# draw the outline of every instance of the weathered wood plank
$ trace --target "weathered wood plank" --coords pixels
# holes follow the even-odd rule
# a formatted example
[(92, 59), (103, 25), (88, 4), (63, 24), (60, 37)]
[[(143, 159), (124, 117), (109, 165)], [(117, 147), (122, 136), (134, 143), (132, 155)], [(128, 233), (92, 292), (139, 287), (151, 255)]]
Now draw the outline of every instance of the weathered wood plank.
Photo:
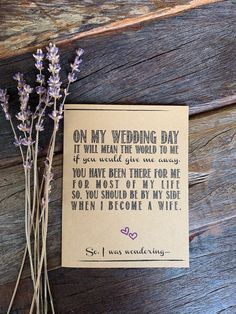
[[(234, 166), (236, 157), (235, 150), (235, 131), (236, 108), (234, 107), (190, 118), (190, 171), (197, 172), (202, 172), (210, 174), (206, 182), (193, 185), (190, 190), (190, 240), (194, 240), (217, 224), (225, 220), (225, 222), (230, 221), (236, 214), (236, 196), (234, 192), (236, 184), (235, 180), (236, 170)], [(24, 214), (23, 203), (24, 197), (23, 172), (20, 165), (16, 165), (1, 170), (0, 175), (0, 284), (15, 280), (24, 247)], [(49, 235), (48, 243), (49, 249), (49, 264), (50, 268), (58, 267), (60, 263), (61, 219), (61, 188), (62, 166), (62, 157), (60, 154), (55, 157), (54, 170), (55, 175), (53, 191), (51, 198), (50, 208)]]
[[(60, 314), (79, 313), (115, 313), (120, 314), (127, 313), (127, 308), (130, 313), (199, 314), (219, 313), (228, 314), (233, 314), (236, 310), (235, 296), (236, 292), (236, 217), (216, 223), (192, 241), (190, 245), (190, 269), (61, 269), (55, 270), (49, 273), (54, 298), (56, 313)], [(20, 287), (20, 296), (16, 300), (12, 313), (24, 314), (28, 313), (30, 304), (30, 279), (24, 279)], [(6, 310), (13, 287), (12, 283), (0, 287), (0, 294), (5, 296), (0, 305), (0, 313), (4, 314)]]
[(111, 29), (115, 29), (134, 24), (140, 21), (166, 16), (168, 16), (207, 4), (216, 2), (220, 0), (183, 0), (179, 1), (175, 0), (170, 1), (166, 0), (155, 1), (147, 0), (127, 0), (105, 1), (87, 0), (83, 1), (69, 0), (58, 0), (51, 2), (43, 0), (32, 1), (2, 0), (0, 14), (1, 25), (0, 27), (1, 31), (0, 56), (6, 57), (28, 51), (33, 47), (46, 44), (50, 40), (57, 40), (61, 41), (74, 36), (87, 36), (91, 34), (104, 32)]
[(190, 162), (190, 171), (195, 171), (208, 172), (209, 176), (206, 183), (193, 186), (190, 192), (190, 204), (191, 218), (190, 225), (192, 225), (192, 229), (196, 229), (205, 225), (212, 223), (212, 216), (215, 221), (236, 215), (236, 171), (235, 167), (236, 161), (236, 129), (235, 125), (236, 117), (236, 110), (235, 106), (231, 109), (219, 110), (208, 114), (204, 114), (190, 120), (190, 146), (189, 150)]

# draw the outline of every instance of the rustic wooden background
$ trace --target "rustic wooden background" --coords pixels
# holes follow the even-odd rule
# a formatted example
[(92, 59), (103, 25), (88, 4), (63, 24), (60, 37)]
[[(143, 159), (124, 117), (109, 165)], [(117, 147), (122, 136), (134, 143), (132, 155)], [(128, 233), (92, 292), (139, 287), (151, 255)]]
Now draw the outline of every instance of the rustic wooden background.
[[(86, 313), (92, 314), (109, 313), (125, 314), (129, 313), (180, 314), (225, 314), (236, 313), (236, 153), (235, 149), (236, 127), (236, 42), (236, 0), (118, 0), (114, 1), (94, 0), (57, 0), (53, 1), (1, 0), (0, 7), (0, 86), (9, 88), (12, 100), (16, 100), (15, 82), (11, 78), (16, 71), (23, 71), (29, 81), (36, 74), (31, 53), (38, 47), (48, 44), (49, 40), (56, 41), (62, 50), (62, 61), (65, 69), (63, 80), (76, 47), (83, 47), (86, 51), (80, 77), (72, 86), (68, 102), (99, 103), (186, 104), (190, 106), (190, 171), (196, 173), (192, 175), (190, 190), (190, 246), (191, 268), (185, 269), (60, 269), (61, 204), (62, 152), (62, 131), (59, 135), (54, 166), (55, 175), (54, 190), (50, 205), (50, 224), (48, 241), (50, 276), (57, 314)], [(5, 314), (11, 296), (24, 248), (23, 172), (18, 151), (13, 147), (10, 127), (1, 113), (0, 118), (0, 313)], [(28, 313), (31, 298), (29, 272), (26, 267), (12, 312), (16, 314)], [(43, 157), (47, 138), (46, 134), (40, 150)], [(202, 175), (203, 182), (197, 183)]]

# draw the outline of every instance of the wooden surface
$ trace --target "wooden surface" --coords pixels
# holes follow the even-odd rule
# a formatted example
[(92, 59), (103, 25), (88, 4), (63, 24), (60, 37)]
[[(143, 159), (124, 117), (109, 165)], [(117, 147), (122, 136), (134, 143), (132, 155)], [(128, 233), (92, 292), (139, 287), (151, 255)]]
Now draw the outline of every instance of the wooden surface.
[[(61, 210), (62, 146), (62, 130), (58, 137), (54, 167), (55, 176), (53, 193), (50, 204), (49, 249), (49, 259), (50, 275), (57, 313), (142, 313), (187, 314), (236, 313), (236, 153), (235, 149), (236, 129), (236, 57), (236, 1), (187, 0), (183, 1), (89, 1), (10, 1), (2, 0), (0, 6), (1, 23), (0, 64), (0, 87), (10, 87), (11, 99), (16, 100), (15, 84), (11, 75), (18, 71), (26, 72), (29, 80), (36, 74), (31, 54), (37, 46), (55, 39), (62, 50), (62, 60), (65, 70), (63, 80), (76, 47), (81, 46), (86, 50), (80, 79), (73, 83), (68, 103), (130, 103), (175, 104), (184, 103), (190, 105), (190, 184), (190, 250), (191, 264), (190, 269), (110, 269), (60, 269)], [(24, 247), (24, 212), (23, 208), (24, 192), (23, 172), (18, 151), (13, 147), (11, 130), (1, 113), (0, 118), (0, 288), (0, 313), (4, 314), (11, 296)], [(28, 313), (31, 285), (26, 268), (12, 313)], [(48, 137), (46, 133), (41, 148), (42, 157)]]

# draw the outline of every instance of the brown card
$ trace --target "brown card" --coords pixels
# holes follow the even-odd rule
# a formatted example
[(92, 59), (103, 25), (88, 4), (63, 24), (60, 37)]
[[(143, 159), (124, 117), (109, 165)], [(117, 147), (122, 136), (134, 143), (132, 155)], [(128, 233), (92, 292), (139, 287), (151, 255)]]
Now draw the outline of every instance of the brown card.
[(101, 267), (105, 268), (120, 267), (189, 267), (188, 200), (188, 107), (184, 106), (136, 105), (76, 105), (65, 105), (64, 138), (63, 204), (62, 241), (62, 267)]

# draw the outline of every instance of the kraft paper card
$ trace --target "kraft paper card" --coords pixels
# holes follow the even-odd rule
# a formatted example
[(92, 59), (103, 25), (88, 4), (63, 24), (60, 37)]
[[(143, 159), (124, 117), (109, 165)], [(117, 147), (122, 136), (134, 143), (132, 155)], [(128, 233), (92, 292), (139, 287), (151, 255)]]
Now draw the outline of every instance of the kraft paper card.
[(107, 268), (154, 267), (189, 267), (188, 197), (188, 107), (184, 106), (136, 105), (65, 105), (64, 136), (63, 204), (62, 241), (62, 266), (67, 267)]

